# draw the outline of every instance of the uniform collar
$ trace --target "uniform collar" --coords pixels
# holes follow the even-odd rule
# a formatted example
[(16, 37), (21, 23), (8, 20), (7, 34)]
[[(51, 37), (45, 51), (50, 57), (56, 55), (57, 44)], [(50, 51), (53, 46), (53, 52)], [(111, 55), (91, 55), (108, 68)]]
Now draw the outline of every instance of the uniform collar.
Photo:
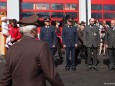
[(73, 25), (69, 25), (66, 27), (70, 28), (68, 27), (73, 27)]
[(51, 26), (49, 25), (45, 25), (46, 28), (49, 28)]

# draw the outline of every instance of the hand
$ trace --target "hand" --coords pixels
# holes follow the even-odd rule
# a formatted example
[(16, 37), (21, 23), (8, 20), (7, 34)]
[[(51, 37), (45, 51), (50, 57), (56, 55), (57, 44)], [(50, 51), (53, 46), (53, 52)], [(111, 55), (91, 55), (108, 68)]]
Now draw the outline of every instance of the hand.
[(53, 48), (55, 48), (55, 45), (53, 45)]
[(75, 47), (79, 46), (77, 45), (79, 44), (75, 44)]
[(64, 48), (66, 48), (66, 45), (63, 45)]
[(16, 38), (11, 38), (11, 41), (14, 41), (15, 39)]
[(106, 48), (108, 48), (108, 45), (105, 45)]
[(86, 46), (86, 44), (82, 44), (85, 46)]

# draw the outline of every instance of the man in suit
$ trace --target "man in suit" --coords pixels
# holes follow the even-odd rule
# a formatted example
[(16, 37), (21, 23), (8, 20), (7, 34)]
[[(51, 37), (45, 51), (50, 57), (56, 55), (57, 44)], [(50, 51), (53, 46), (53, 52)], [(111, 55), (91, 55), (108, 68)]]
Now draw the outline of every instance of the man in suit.
[(15, 44), (11, 47), (9, 49), (6, 56), (6, 61), (5, 70), (3, 74), (2, 80), (0, 82), (0, 86), (46, 86), (46, 79), (50, 82), (51, 86), (64, 86), (63, 83), (60, 78), (58, 73), (56, 72), (52, 57), (50, 53), (50, 51), (46, 42), (36, 40), (35, 38), (37, 37), (37, 31), (36, 26), (32, 25), (28, 25), (30, 26), (25, 26), (20, 28), (20, 32), (23, 33), (23, 37), (22, 38), (19, 42)]
[(111, 27), (109, 27), (106, 31), (105, 40), (106, 48), (108, 48), (109, 64), (109, 70), (115, 69), (115, 20), (112, 20), (111, 23)]
[[(50, 23), (50, 18), (45, 18), (44, 20), (45, 26), (43, 27), (41, 27), (40, 36), (40, 40), (45, 41), (48, 43), (50, 50), (54, 58), (55, 51), (54, 50), (56, 45), (57, 39), (55, 31), (55, 26), (51, 26)], [(54, 60), (55, 62), (55, 57)]]
[[(66, 62), (65, 69), (68, 70), (71, 68), (74, 72), (76, 70), (75, 55), (75, 48), (77, 47), (78, 43), (78, 36), (77, 29), (74, 25), (73, 27), (73, 23), (74, 19), (70, 17), (70, 18), (67, 19), (67, 25), (64, 26), (62, 30), (62, 39), (63, 47), (65, 48), (66, 52)], [(69, 59), (70, 55), (71, 53), (71, 65)]]
[[(84, 44), (87, 48), (87, 59), (88, 67), (88, 71), (93, 68), (94, 69), (97, 71), (98, 71), (97, 66), (97, 50), (100, 42), (99, 31), (98, 25), (97, 27), (94, 23), (94, 18), (92, 18), (89, 20), (90, 24), (91, 25), (86, 26), (84, 30), (83, 41)], [(93, 62), (92, 60), (93, 58)]]

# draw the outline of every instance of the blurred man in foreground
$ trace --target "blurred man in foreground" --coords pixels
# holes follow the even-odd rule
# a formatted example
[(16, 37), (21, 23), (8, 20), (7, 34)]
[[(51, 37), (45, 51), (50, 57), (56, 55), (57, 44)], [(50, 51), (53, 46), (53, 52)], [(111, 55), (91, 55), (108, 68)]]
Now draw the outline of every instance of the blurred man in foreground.
[(28, 25), (30, 26), (25, 26), (20, 28), (20, 31), (23, 35), (22, 39), (17, 43), (15, 44), (10, 48), (9, 49), (7, 53), (6, 60), (5, 70), (3, 74), (2, 80), (0, 82), (0, 86), (46, 86), (46, 80), (48, 80), (51, 85), (52, 86), (64, 86), (63, 83), (60, 78), (58, 74), (55, 69), (52, 57), (51, 56), (49, 48), (46, 42), (38, 41), (34, 39), (37, 37), (37, 31), (36, 26), (32, 25)]

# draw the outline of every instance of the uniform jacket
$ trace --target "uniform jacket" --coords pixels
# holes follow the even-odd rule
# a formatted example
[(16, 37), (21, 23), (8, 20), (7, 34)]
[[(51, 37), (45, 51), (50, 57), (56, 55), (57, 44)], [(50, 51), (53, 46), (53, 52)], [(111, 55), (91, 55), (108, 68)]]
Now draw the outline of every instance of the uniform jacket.
[(78, 44), (78, 35), (77, 28), (74, 26), (70, 27), (68, 26), (64, 26), (62, 30), (62, 42), (65, 46), (66, 44), (66, 47), (75, 47), (75, 44)]
[(3, 74), (2, 79), (0, 81), (0, 86), (46, 86), (46, 80), (48, 80), (50, 82), (51, 86), (64, 86), (60, 78), (58, 73), (56, 71), (54, 67), (54, 65), (52, 57), (51, 57), (49, 48), (46, 42), (39, 41), (34, 39), (33, 37), (25, 36), (19, 42), (15, 44), (11, 47), (9, 49), (7, 53), (6, 60), (5, 70)]
[(108, 48), (113, 48), (111, 47), (115, 48), (115, 28), (114, 26), (114, 31), (112, 28), (108, 28), (106, 31), (105, 36), (105, 44), (109, 45), (108, 46)]
[(95, 47), (98, 47), (100, 43), (99, 29), (99, 27), (95, 25), (92, 27), (89, 25), (85, 27), (83, 37), (83, 42), (86, 47), (93, 47), (91, 46)]
[(41, 27), (40, 34), (40, 40), (45, 41), (46, 41), (51, 49), (53, 46), (54, 45), (56, 45), (57, 39), (57, 37), (55, 31), (55, 27), (53, 26), (49, 26), (49, 28), (47, 28), (44, 26), (45, 27)]

